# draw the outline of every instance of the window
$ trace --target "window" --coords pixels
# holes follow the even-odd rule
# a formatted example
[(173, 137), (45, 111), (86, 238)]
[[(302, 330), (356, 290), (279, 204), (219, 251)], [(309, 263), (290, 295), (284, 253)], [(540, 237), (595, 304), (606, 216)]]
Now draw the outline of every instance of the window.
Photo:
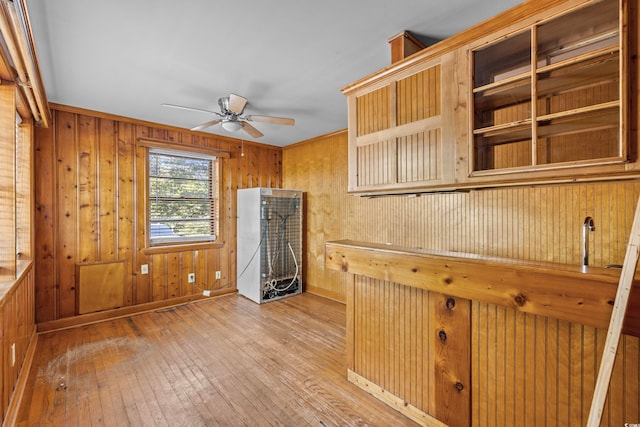
[(151, 245), (200, 241), (215, 241), (218, 231), (219, 192), (218, 187), (218, 162), (216, 157), (204, 154), (155, 148), (149, 148), (149, 232)]

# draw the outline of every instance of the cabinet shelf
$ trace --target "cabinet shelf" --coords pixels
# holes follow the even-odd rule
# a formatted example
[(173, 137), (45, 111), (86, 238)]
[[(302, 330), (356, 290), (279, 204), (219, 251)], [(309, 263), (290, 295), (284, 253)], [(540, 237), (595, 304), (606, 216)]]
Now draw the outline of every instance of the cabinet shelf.
[(593, 106), (575, 109), (569, 111), (541, 116), (537, 118), (538, 132), (537, 130), (538, 137), (545, 137), (556, 136), (593, 131), (601, 129), (614, 129), (619, 128), (619, 102), (614, 101)]
[[(520, 168), (517, 170), (535, 169), (542, 163), (548, 168), (569, 162), (599, 164), (601, 159), (618, 158), (624, 151), (620, 118), (623, 102), (621, 83), (622, 52), (619, 2), (615, 0), (602, 0), (538, 24), (533, 24), (530, 30), (502, 39), (486, 48), (482, 47), (474, 52), (473, 101), (473, 162), (471, 172)], [(512, 61), (513, 54), (507, 56), (507, 61), (502, 61), (500, 54), (503, 47), (509, 52), (519, 52), (519, 61)], [(523, 63), (527, 49), (531, 49), (530, 64)]]
[(478, 145), (485, 146), (492, 146), (505, 144), (527, 140), (531, 140), (532, 130), (532, 120), (523, 120), (516, 122), (512, 122), (505, 124), (497, 125), (474, 130), (474, 134), (482, 140)]
[(618, 57), (619, 49), (617, 45), (611, 45), (574, 57), (548, 65), (538, 67), (536, 71), (539, 74), (549, 73), (556, 70), (567, 69), (570, 71), (574, 70), (578, 70), (583, 67), (613, 60), (617, 61)]
[(508, 106), (530, 101), (531, 97), (531, 73), (527, 72), (509, 78), (473, 89), (475, 99), (474, 100), (476, 109), (494, 109), (503, 108)]
[(518, 87), (523, 85), (530, 84), (530, 80), (531, 72), (527, 72), (519, 74), (513, 76), (484, 85), (474, 88), (472, 92), (477, 93), (483, 92), (487, 94), (493, 94), (493, 93), (511, 89), (513, 87)]
[(537, 91), (539, 97), (562, 93), (568, 91), (575, 91), (583, 88), (617, 82), (619, 81), (619, 52), (617, 48), (608, 47), (579, 57), (540, 68), (537, 71), (538, 78)]

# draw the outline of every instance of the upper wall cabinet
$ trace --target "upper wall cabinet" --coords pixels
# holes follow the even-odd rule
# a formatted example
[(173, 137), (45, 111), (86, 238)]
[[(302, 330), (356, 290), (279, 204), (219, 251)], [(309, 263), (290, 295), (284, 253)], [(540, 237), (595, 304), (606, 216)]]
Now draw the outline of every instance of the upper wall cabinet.
[(491, 44), (472, 50), (473, 66), (473, 110), (472, 175), (479, 175), (483, 172), (556, 169), (571, 166), (597, 165), (628, 162), (626, 138), (620, 125), (625, 108), (621, 80), (621, 24), (618, 0), (605, 0), (555, 17)]
[(494, 18), (427, 49), (374, 75), (343, 89), (348, 98), (349, 116), (349, 192), (363, 195), (406, 193), (553, 182), (640, 177), (636, 131), (638, 110), (629, 100), (631, 95), (637, 98), (637, 51), (637, 37), (629, 37), (638, 27), (638, 6), (624, 0), (542, 0), (538, 2), (526, 2)]
[(349, 98), (350, 115), (349, 128), (350, 137), (349, 184), (351, 191), (384, 191), (403, 190), (425, 186), (442, 184), (447, 176), (447, 171), (443, 170), (443, 140), (442, 87), (443, 65), (439, 59), (391, 76), (370, 88)]

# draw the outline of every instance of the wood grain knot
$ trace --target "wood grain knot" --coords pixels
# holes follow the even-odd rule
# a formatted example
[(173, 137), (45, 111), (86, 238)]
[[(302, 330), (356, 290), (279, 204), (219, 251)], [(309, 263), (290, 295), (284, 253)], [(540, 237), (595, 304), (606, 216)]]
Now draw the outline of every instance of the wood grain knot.
[(520, 293), (514, 297), (514, 300), (517, 305), (521, 307), (525, 305), (528, 300), (528, 299), (526, 295), (522, 293)]
[(347, 262), (343, 262), (341, 265), (341, 270), (344, 272), (348, 272), (349, 270), (349, 266)]
[(438, 331), (438, 336), (441, 342), (445, 343), (447, 339), (447, 335), (445, 331), (441, 329), (441, 330)]
[(453, 278), (450, 277), (446, 277), (443, 281), (446, 283), (444, 284), (451, 285), (449, 284), (453, 283)]
[(449, 310), (453, 310), (456, 304), (456, 302), (455, 298), (450, 297), (448, 298), (447, 299), (445, 305), (448, 311)]
[(455, 386), (458, 391), (462, 391), (464, 389), (464, 385), (460, 382), (458, 382), (460, 381), (456, 382)]
[(414, 273), (417, 273), (418, 271), (418, 270), (415, 266), (414, 269), (413, 267), (411, 271)]

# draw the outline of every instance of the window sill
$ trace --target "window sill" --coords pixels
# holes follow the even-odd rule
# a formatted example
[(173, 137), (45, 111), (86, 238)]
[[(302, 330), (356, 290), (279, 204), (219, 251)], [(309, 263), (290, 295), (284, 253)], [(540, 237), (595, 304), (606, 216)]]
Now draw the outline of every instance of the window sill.
[(214, 242), (199, 242), (201, 243), (193, 242), (195, 243), (179, 244), (168, 244), (149, 247), (143, 249), (143, 253), (146, 255), (162, 254), (167, 253), (180, 252), (200, 250), (213, 249), (218, 249), (224, 247), (224, 243)]

